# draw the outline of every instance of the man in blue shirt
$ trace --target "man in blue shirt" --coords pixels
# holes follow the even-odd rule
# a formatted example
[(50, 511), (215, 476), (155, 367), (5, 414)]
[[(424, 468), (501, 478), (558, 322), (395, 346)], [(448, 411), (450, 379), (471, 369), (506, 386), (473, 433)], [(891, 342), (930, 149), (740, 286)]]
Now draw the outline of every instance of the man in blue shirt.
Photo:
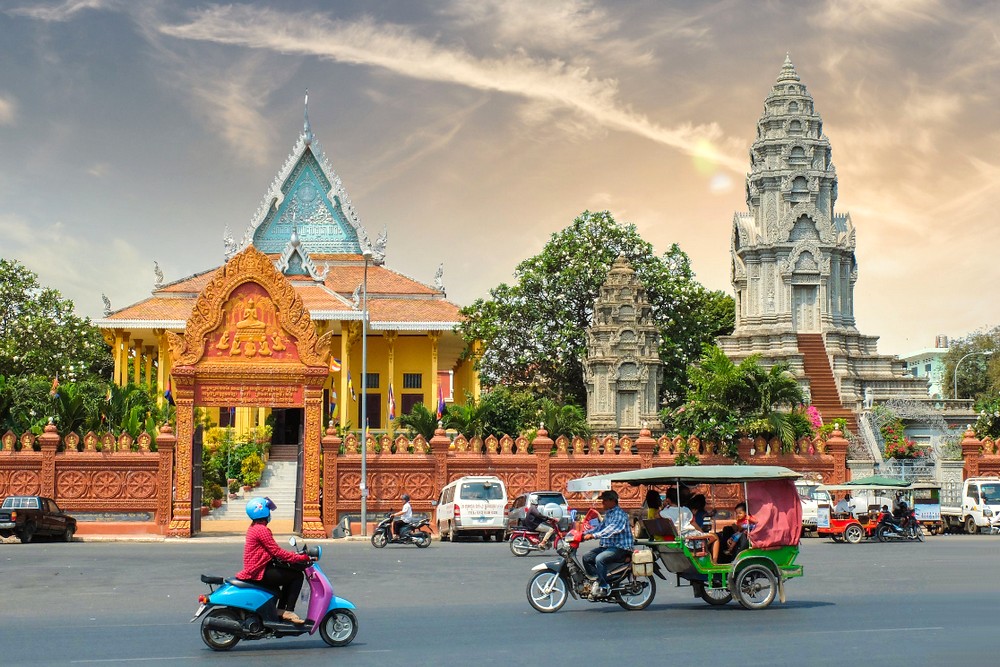
[(603, 491), (600, 496), (605, 514), (602, 522), (596, 527), (584, 532), (583, 540), (600, 539), (599, 546), (583, 556), (582, 561), (586, 572), (592, 576), (596, 573), (598, 587), (594, 590), (593, 597), (606, 597), (610, 592), (610, 586), (606, 578), (609, 566), (615, 563), (623, 562), (632, 550), (633, 540), (628, 514), (618, 505), (618, 495), (614, 490)]

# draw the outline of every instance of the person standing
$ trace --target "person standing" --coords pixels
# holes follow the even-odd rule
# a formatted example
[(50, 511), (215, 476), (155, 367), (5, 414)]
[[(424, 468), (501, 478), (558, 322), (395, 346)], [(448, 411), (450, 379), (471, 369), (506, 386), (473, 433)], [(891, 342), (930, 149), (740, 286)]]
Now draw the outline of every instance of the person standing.
[(599, 547), (585, 554), (582, 559), (586, 573), (597, 578), (597, 586), (593, 593), (594, 597), (606, 597), (610, 592), (610, 585), (607, 579), (607, 572), (610, 565), (624, 561), (630, 553), (634, 542), (627, 513), (618, 505), (618, 495), (614, 490), (603, 491), (600, 497), (605, 514), (599, 525), (583, 533), (583, 540), (599, 539)]

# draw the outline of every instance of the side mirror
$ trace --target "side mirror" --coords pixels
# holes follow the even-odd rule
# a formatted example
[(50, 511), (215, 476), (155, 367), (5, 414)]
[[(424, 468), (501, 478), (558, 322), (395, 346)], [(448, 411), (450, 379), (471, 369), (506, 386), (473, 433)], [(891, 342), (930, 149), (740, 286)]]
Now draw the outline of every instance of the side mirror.
[(431, 502), (431, 506), (433, 507), (437, 507), (439, 503), (438, 502), (437, 500), (432, 500)]
[(297, 545), (297, 541), (295, 537), (293, 536), (289, 538), (288, 542), (290, 546), (294, 547)]

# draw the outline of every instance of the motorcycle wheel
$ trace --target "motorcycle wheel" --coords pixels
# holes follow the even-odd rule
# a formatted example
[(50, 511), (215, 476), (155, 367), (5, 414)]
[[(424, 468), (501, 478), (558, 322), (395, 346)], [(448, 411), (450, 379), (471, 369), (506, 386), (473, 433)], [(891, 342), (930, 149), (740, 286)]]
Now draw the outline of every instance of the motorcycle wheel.
[(240, 640), (239, 636), (224, 632), (217, 629), (205, 627), (208, 620), (212, 618), (221, 618), (235, 621), (239, 621), (236, 613), (231, 610), (223, 608), (217, 608), (211, 610), (206, 614), (202, 623), (201, 633), (203, 641), (210, 649), (217, 651), (228, 651), (237, 645)]
[(522, 557), (526, 556), (531, 550), (531, 543), (529, 539), (523, 536), (515, 536), (510, 540), (509, 545), (510, 550), (515, 556)]
[[(655, 597), (655, 580), (651, 577), (646, 578), (640, 578), (640, 583), (646, 584), (638, 594), (632, 595), (621, 592), (616, 593), (618, 597), (617, 602), (621, 607), (629, 611), (637, 611), (642, 610), (649, 606)], [(647, 579), (644, 583), (641, 579)]]
[(722, 588), (711, 589), (702, 585), (698, 593), (699, 597), (712, 606), (723, 606), (727, 604), (733, 599), (733, 595), (729, 590)]
[(418, 548), (425, 548), (431, 545), (431, 536), (425, 533), (420, 533), (422, 534), (414, 536), (414, 542)]
[(923, 533), (922, 529), (919, 525), (917, 526), (911, 526), (909, 530), (910, 530), (910, 539), (923, 542)]
[[(538, 611), (544, 613), (554, 613), (563, 607), (568, 597), (568, 592), (565, 582), (557, 573), (549, 571), (543, 571), (538, 573), (529, 580), (526, 591), (529, 604)], [(551, 590), (545, 591), (551, 585)]]
[(890, 530), (888, 526), (883, 525), (878, 528), (876, 532), (876, 537), (879, 542), (887, 542), (891, 539), (890, 534)]
[(740, 603), (744, 608), (752, 610), (763, 609), (769, 606), (773, 601), (776, 595), (778, 586), (775, 576), (768, 567), (758, 564), (753, 564), (744, 568), (737, 574), (734, 586), (734, 593)]
[(386, 546), (388, 542), (388, 536), (383, 532), (377, 532), (371, 536), (371, 544), (376, 548), (382, 548)]
[(848, 543), (855, 544), (859, 543), (864, 538), (864, 531), (860, 525), (852, 523), (846, 527), (843, 537)]
[(321, 622), (319, 629), (321, 637), (328, 645), (336, 647), (346, 646), (352, 642), (358, 631), (358, 622), (354, 613), (347, 609), (336, 609), (327, 613)]

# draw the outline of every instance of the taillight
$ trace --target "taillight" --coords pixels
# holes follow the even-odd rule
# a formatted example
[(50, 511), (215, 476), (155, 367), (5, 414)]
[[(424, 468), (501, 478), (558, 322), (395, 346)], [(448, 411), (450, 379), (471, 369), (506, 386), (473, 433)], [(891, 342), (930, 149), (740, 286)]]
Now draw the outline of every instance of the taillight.
[(203, 605), (208, 603), (209, 600), (207, 596), (203, 595), (199, 595), (198, 599), (199, 603)]
[(456, 504), (454, 507), (454, 511), (453, 516), (456, 518), (460, 518), (461, 514), (459, 505)]
[(10, 519), (12, 522), (16, 522), (17, 517), (17, 513), (16, 511), (12, 511), (10, 515)]

